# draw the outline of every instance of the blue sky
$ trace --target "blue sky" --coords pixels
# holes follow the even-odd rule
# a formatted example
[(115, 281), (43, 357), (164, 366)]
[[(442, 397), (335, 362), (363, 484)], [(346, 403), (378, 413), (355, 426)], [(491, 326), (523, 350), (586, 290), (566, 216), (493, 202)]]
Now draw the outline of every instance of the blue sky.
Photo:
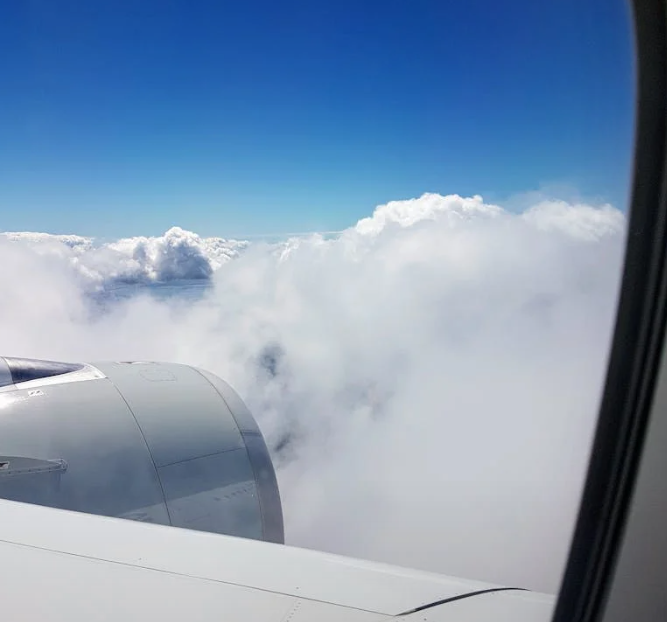
[(206, 235), (228, 236), (345, 228), (370, 213), (376, 204), (429, 192), (479, 194), (494, 202), (538, 188), (563, 186), (586, 197), (625, 207), (631, 158), (634, 98), (632, 44), (628, 9), (624, 0), (488, 1), (402, 0), (273, 1), (97, 0), (33, 0), (0, 6), (0, 230), (37, 230), (108, 237), (159, 233), (176, 224)]

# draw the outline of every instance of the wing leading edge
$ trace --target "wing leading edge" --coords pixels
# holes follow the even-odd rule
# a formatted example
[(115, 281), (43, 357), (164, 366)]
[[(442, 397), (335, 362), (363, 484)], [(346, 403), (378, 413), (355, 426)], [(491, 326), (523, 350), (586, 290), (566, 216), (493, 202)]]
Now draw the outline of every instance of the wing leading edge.
[(370, 622), (398, 616), (407, 620), (430, 620), (539, 622), (550, 620), (554, 602), (553, 597), (524, 591), (497, 591), (498, 586), (469, 581), (276, 544), (66, 511), (0, 500), (0, 554), (5, 570), (0, 586), (0, 609), (8, 619), (45, 619), (71, 622), (99, 620), (239, 620), (258, 622), (308, 621), (335, 622), (339, 620)]

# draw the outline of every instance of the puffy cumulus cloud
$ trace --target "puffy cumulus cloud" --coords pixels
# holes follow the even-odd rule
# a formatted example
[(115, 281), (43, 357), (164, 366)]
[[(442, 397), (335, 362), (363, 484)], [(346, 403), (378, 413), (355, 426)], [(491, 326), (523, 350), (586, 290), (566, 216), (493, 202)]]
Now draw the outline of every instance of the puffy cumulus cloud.
[(574, 521), (606, 364), (624, 247), (624, 216), (612, 208), (544, 201), (521, 213), (510, 213), (477, 197), (425, 195), (419, 199), (390, 203), (331, 240), (315, 235), (274, 245), (254, 244), (212, 272), (211, 285), (202, 298), (184, 305), (140, 295), (112, 306), (105, 314), (91, 317), (75, 266), (64, 257), (57, 262), (24, 246), (0, 242), (0, 262), (17, 267), (1, 275), (5, 303), (0, 309), (0, 343), (11, 354), (77, 360), (105, 358), (171, 360), (202, 366), (230, 381), (252, 409), (273, 451), (283, 498), (287, 540), (294, 544), (438, 571), (447, 574), (550, 591), (556, 591)]
[(376, 208), (372, 216), (359, 221), (354, 229), (358, 232), (364, 234), (376, 234), (384, 230), (389, 225), (394, 224), (401, 227), (407, 227), (423, 220), (441, 220), (445, 217), (450, 225), (462, 220), (468, 220), (472, 218), (497, 215), (502, 213), (502, 209), (495, 205), (485, 204), (481, 196), (477, 195), (470, 198), (465, 198), (458, 195), (450, 195), (444, 196), (433, 193), (425, 193), (419, 198), (389, 202)]
[(118, 283), (147, 283), (197, 279), (209, 279), (213, 272), (226, 262), (235, 257), (247, 246), (247, 242), (217, 238), (202, 238), (196, 234), (173, 226), (163, 236), (149, 237), (140, 236), (122, 239), (111, 243), (97, 244), (94, 239), (73, 235), (55, 235), (31, 232), (12, 232), (0, 233), (0, 238), (16, 242), (22, 242), (40, 254), (67, 259), (80, 275), (90, 286), (111, 285)]
[(173, 226), (163, 236), (150, 238), (138, 237), (125, 239), (106, 245), (105, 250), (117, 253), (129, 262), (127, 266), (130, 277), (142, 281), (166, 281), (188, 279), (208, 279), (213, 271), (229, 260), (237, 256), (246, 243), (237, 241), (230, 241), (219, 238), (201, 238), (196, 234)]

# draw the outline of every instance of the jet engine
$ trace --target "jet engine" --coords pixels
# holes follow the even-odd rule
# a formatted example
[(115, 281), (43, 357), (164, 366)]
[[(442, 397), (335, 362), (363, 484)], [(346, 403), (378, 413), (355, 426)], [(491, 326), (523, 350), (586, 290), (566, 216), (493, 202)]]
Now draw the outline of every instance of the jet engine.
[(275, 473), (264, 439), (251, 413), (234, 390), (225, 381), (207, 371), (184, 365), (147, 362), (113, 362), (78, 364), (0, 357), (0, 498), (72, 510), (282, 543), (284, 539), (282, 508)]

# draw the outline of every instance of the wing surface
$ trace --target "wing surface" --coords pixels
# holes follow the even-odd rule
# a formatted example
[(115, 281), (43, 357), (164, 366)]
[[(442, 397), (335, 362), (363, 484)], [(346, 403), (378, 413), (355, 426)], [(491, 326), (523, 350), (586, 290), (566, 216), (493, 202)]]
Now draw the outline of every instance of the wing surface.
[(0, 585), (0, 611), (7, 620), (91, 621), (148, 620), (173, 621), (238, 620), (258, 622), (343, 621), (360, 622), (384, 620), (397, 616), (408, 621), (419, 620), (473, 622), (545, 622), (550, 619), (554, 602), (552, 597), (529, 592), (495, 591), (499, 586), (464, 580), (276, 544), (62, 510), (2, 500), (0, 504), (0, 558), (4, 570)]

